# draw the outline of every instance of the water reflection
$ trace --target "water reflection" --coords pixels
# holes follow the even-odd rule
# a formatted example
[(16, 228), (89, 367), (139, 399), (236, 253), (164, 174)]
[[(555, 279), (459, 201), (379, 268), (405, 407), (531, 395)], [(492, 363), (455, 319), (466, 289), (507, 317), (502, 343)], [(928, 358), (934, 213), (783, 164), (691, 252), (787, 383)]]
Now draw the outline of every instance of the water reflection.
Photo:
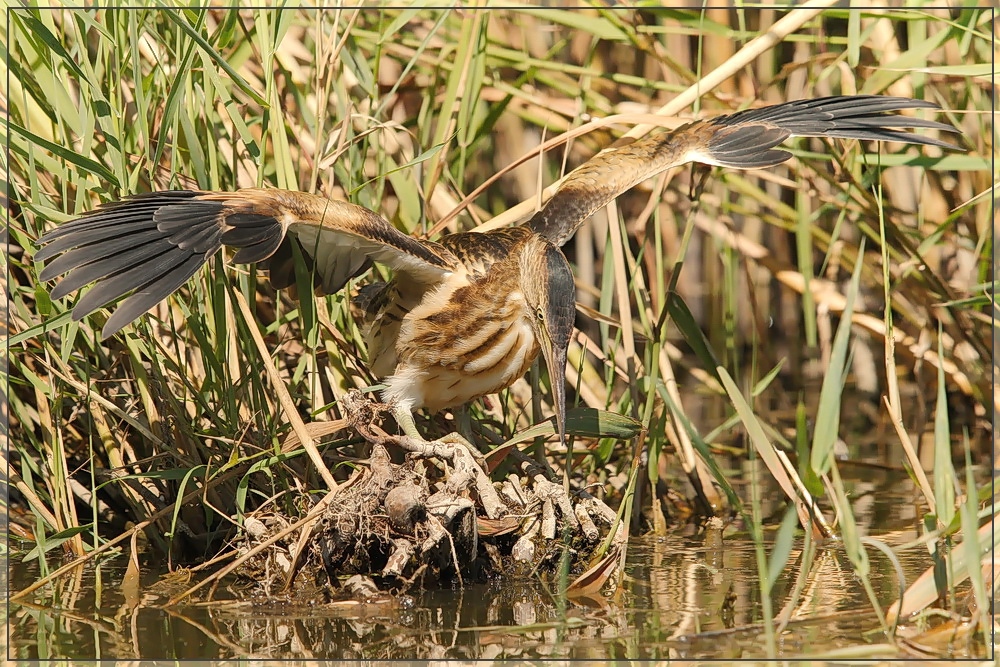
[[(568, 600), (538, 580), (506, 580), (461, 588), (441, 589), (365, 603), (356, 602), (283, 605), (253, 603), (235, 588), (218, 591), (215, 601), (168, 609), (160, 608), (177, 586), (156, 576), (152, 563), (144, 563), (144, 578), (138, 592), (123, 589), (124, 557), (81, 569), (27, 603), (10, 605), (9, 657), (16, 659), (152, 659), (288, 658), (311, 659), (581, 659), (746, 658), (763, 656), (761, 591), (753, 542), (731, 527), (721, 542), (700, 536), (634, 539), (630, 545), (625, 581), (616, 596), (583, 602)], [(843, 553), (834, 544), (819, 550), (810, 567), (803, 565), (800, 540), (772, 591), (773, 615), (786, 626), (777, 639), (781, 656), (807, 655), (884, 639), (867, 598)], [(909, 479), (890, 471), (863, 467), (853, 483), (860, 524), (879, 526), (884, 540), (896, 545), (914, 537), (919, 516)], [(899, 595), (896, 574), (884, 556), (871, 552), (872, 584), (883, 606)], [(15, 589), (38, 577), (38, 562), (18, 563), (15, 556), (9, 575)], [(925, 550), (913, 549), (900, 556), (910, 581), (930, 563)], [(765, 513), (779, 520), (785, 508), (777, 493), (765, 492)], [(767, 476), (748, 463), (741, 478), (765, 484)]]

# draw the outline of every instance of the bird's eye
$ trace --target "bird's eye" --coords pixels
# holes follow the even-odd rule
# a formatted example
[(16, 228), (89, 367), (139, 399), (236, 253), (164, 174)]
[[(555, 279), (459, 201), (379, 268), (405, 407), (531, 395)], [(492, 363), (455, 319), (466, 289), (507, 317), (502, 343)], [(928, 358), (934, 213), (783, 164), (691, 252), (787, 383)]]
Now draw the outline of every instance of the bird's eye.
[(536, 314), (539, 321), (544, 320), (545, 316), (544, 311), (542, 308), (538, 308), (536, 312)]

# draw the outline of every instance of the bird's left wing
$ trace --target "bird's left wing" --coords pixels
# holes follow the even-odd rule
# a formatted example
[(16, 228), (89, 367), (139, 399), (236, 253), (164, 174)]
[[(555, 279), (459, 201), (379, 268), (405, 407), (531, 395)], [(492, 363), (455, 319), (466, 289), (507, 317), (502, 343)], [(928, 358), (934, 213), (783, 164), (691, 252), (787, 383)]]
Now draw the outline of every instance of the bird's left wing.
[(432, 286), (458, 267), (455, 256), (435, 243), (419, 241), (401, 232), (372, 211), (350, 203), (297, 192), (274, 189), (247, 189), (233, 192), (172, 191), (149, 193), (106, 204), (42, 236), (34, 259), (47, 262), (39, 277), (44, 281), (65, 274), (50, 295), (56, 300), (90, 283), (96, 283), (75, 305), (72, 317), (77, 320), (130, 292), (104, 325), (102, 335), (107, 339), (179, 288), (224, 245), (235, 249), (234, 263), (253, 263), (275, 258), (271, 279), (281, 288), (291, 284), (290, 243), (298, 243), (314, 267), (318, 291), (332, 294), (370, 267), (372, 261), (379, 262), (417, 282)]

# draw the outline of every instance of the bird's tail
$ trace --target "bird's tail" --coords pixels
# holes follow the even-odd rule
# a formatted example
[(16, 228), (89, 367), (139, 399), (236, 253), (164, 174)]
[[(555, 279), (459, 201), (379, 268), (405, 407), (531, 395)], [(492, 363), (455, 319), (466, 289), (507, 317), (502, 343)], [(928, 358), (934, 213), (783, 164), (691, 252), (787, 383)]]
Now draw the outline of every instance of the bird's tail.
[(793, 102), (743, 111), (709, 120), (693, 122), (671, 131), (602, 152), (570, 174), (556, 193), (527, 224), (556, 245), (563, 245), (593, 213), (636, 184), (669, 168), (692, 162), (741, 169), (749, 169), (776, 165), (790, 158), (792, 153), (775, 148), (792, 135), (900, 142), (954, 149), (953, 145), (935, 138), (907, 132), (903, 129), (924, 128), (947, 132), (959, 132), (949, 124), (891, 113), (900, 110), (921, 108), (938, 109), (934, 103), (899, 97), (873, 96), (835, 96)]

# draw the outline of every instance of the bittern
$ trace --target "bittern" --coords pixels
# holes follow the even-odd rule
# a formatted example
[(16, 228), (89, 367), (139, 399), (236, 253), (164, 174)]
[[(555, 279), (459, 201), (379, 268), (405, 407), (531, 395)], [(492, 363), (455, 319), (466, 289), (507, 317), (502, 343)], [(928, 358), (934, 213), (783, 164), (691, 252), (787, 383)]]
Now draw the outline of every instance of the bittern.
[(317, 294), (334, 294), (377, 262), (393, 269), (393, 280), (365, 291), (370, 370), (386, 379), (383, 395), (406, 434), (419, 438), (410, 411), (421, 407), (436, 411), (461, 405), (508, 387), (524, 374), (541, 351), (549, 372), (559, 439), (565, 440), (565, 363), (574, 322), (575, 288), (570, 267), (560, 248), (587, 218), (632, 186), (664, 170), (691, 162), (743, 169), (778, 165), (792, 155), (775, 147), (792, 136), (891, 141), (952, 148), (951, 144), (902, 129), (923, 128), (955, 133), (951, 125), (891, 113), (905, 109), (938, 108), (933, 103), (897, 97), (843, 96), (791, 102), (698, 121), (601, 153), (570, 174), (554, 196), (523, 226), (480, 233), (455, 233), (434, 241), (416, 239), (401, 232), (375, 213), (358, 205), (299, 192), (254, 188), (232, 192), (170, 191), (139, 195), (106, 204), (42, 236), (35, 259), (48, 261), (39, 278), (44, 281), (66, 274), (50, 295), (56, 300), (90, 283), (96, 284), (78, 300), (71, 314), (75, 321), (131, 292), (106, 321), (101, 334), (110, 337), (180, 287), (224, 245), (235, 250), (234, 263), (267, 263), (272, 283), (279, 289), (294, 284), (293, 243), (311, 263)]

